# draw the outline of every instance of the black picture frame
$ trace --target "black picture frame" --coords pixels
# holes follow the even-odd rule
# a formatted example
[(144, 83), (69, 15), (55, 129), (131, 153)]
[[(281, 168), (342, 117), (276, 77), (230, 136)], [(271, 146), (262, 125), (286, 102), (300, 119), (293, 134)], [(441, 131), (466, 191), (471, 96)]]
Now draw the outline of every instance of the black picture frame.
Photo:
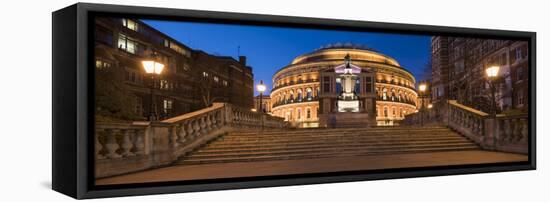
[[(53, 90), (52, 101), (53, 119), (52, 130), (53, 137), (52, 152), (53, 157), (52, 168), (52, 189), (77, 199), (122, 196), (187, 192), (311, 184), (433, 176), (528, 170), (536, 170), (536, 33), (515, 31), (465, 28), (421, 25), (311, 18), (192, 10), (80, 3), (53, 12), (52, 43), (52, 86)], [(94, 128), (93, 109), (93, 56), (91, 44), (93, 44), (93, 18), (98, 15), (121, 16), (169, 20), (190, 20), (202, 22), (215, 22), (220, 23), (329, 29), (415, 34), (422, 34), (490, 38), (499, 38), (527, 40), (529, 44), (529, 103), (529, 162), (447, 166), (420, 168), (403, 168), (364, 172), (360, 171), (261, 177), (250, 177), (234, 179), (204, 180), (99, 186), (94, 185), (93, 168), (94, 164), (93, 151), (93, 132)]]

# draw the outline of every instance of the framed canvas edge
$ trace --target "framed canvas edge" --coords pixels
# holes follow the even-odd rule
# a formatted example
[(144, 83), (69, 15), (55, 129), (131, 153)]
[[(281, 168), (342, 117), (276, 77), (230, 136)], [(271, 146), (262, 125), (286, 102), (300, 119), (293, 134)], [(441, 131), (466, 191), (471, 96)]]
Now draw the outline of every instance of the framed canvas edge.
[[(76, 114), (77, 122), (76, 155), (75, 164), (76, 174), (76, 194), (71, 196), (79, 199), (105, 197), (188, 192), (251, 188), (329, 183), (403, 178), (437, 176), (509, 171), (536, 170), (536, 80), (536, 32), (531, 32), (452, 27), (359, 21), (296, 17), (252, 14), (161, 8), (126, 6), (102, 4), (76, 3), (77, 33), (76, 47), (77, 51), (77, 73), (76, 78), (77, 86), (76, 95), (77, 105)], [(329, 26), (365, 28), (371, 28), (396, 32), (406, 30), (421, 33), (439, 33), (482, 36), (492, 36), (496, 35), (507, 38), (514, 37), (528, 39), (530, 43), (529, 65), (530, 75), (530, 103), (529, 112), (530, 136), (529, 162), (521, 165), (487, 166), (468, 168), (453, 168), (437, 170), (408, 171), (391, 173), (359, 174), (340, 176), (333, 176), (242, 181), (188, 185), (158, 186), (131, 188), (122, 188), (103, 190), (97, 190), (90, 186), (94, 179), (90, 168), (93, 164), (89, 143), (93, 143), (90, 133), (93, 125), (90, 103), (93, 97), (89, 84), (90, 74), (89, 66), (90, 52), (88, 33), (92, 27), (89, 22), (89, 14), (92, 12), (131, 13), (137, 15), (179, 17), (189, 17), (232, 20), (251, 20), (258, 23), (271, 23), (294, 24), (298, 26), (307, 24), (319, 26)], [(60, 116), (54, 112), (52, 116)]]

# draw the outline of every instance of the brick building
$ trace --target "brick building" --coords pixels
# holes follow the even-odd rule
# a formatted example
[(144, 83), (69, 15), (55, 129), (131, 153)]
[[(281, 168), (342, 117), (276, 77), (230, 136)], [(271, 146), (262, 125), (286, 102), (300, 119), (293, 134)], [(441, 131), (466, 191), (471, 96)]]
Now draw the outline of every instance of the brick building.
[(243, 107), (249, 108), (253, 107), (253, 76), (251, 67), (246, 66), (246, 58), (242, 55), (238, 61), (230, 57), (214, 56), (199, 50), (193, 50), (185, 45), (136, 19), (106, 18), (95, 18), (95, 55), (96, 73), (107, 68), (114, 68), (119, 70), (123, 75), (114, 78), (124, 79), (124, 86), (123, 90), (128, 92), (131, 97), (129, 105), (132, 105), (132, 112), (140, 119), (145, 119), (150, 111), (150, 89), (151, 79), (144, 71), (141, 61), (148, 57), (150, 52), (154, 52), (165, 67), (161, 75), (154, 80), (154, 95), (153, 104), (160, 118), (167, 118), (203, 108), (211, 102), (228, 102)]
[(462, 103), (484, 111), (488, 111), (489, 101), (488, 95), (490, 90), (489, 85), (486, 81), (485, 68), (492, 65), (496, 65), (500, 66), (499, 75), (502, 79), (497, 88), (497, 106), (499, 111), (514, 110), (526, 111), (528, 104), (528, 73), (529, 69), (528, 58), (528, 41), (503, 40), (434, 36), (431, 41), (432, 55), (432, 101), (437, 102), (448, 99), (455, 99)]

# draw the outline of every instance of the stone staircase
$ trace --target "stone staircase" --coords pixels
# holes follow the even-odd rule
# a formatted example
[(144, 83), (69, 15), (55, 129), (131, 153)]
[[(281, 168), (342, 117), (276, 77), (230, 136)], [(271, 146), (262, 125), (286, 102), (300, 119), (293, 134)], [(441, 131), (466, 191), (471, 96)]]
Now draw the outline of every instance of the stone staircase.
[(258, 132), (252, 132), (230, 133), (222, 136), (187, 154), (179, 159), (176, 163), (185, 165), (194, 164), (259, 161), (336, 157), (347, 156), (376, 155), (406, 153), (451, 151), (480, 149), (472, 141), (445, 127), (433, 126), (431, 127), (389, 127), (334, 129), (311, 129), (277, 130)]

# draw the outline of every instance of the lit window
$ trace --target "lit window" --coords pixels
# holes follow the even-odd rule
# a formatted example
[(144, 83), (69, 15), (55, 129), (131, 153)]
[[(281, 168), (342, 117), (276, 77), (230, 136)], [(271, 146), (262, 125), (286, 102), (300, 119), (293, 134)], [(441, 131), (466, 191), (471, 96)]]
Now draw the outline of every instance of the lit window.
[(208, 77), (210, 75), (206, 72), (203, 72), (203, 77)]
[(136, 31), (138, 31), (138, 23), (132, 20), (128, 19), (122, 19), (122, 24), (123, 26), (128, 28), (129, 29)]
[(222, 82), (224, 86), (228, 86), (228, 82), (226, 80), (222, 80), (224, 81)]
[(121, 34), (120, 33), (118, 41), (118, 45), (119, 49), (125, 50), (127, 52), (134, 54), (136, 53), (137, 47), (138, 46), (137, 42), (132, 40), (125, 35)]
[(164, 114), (170, 114), (171, 110), (172, 110), (172, 106), (173, 102), (174, 101), (165, 99), (163, 101), (163, 110)]
[(215, 76), (214, 75), (214, 80), (215, 82), (219, 82), (219, 77)]
[(96, 68), (101, 69), (108, 68), (112, 65), (109, 63), (104, 61), (98, 60), (97, 59), (95, 64)]
[(166, 80), (160, 80), (160, 89), (169, 89), (169, 82)]

